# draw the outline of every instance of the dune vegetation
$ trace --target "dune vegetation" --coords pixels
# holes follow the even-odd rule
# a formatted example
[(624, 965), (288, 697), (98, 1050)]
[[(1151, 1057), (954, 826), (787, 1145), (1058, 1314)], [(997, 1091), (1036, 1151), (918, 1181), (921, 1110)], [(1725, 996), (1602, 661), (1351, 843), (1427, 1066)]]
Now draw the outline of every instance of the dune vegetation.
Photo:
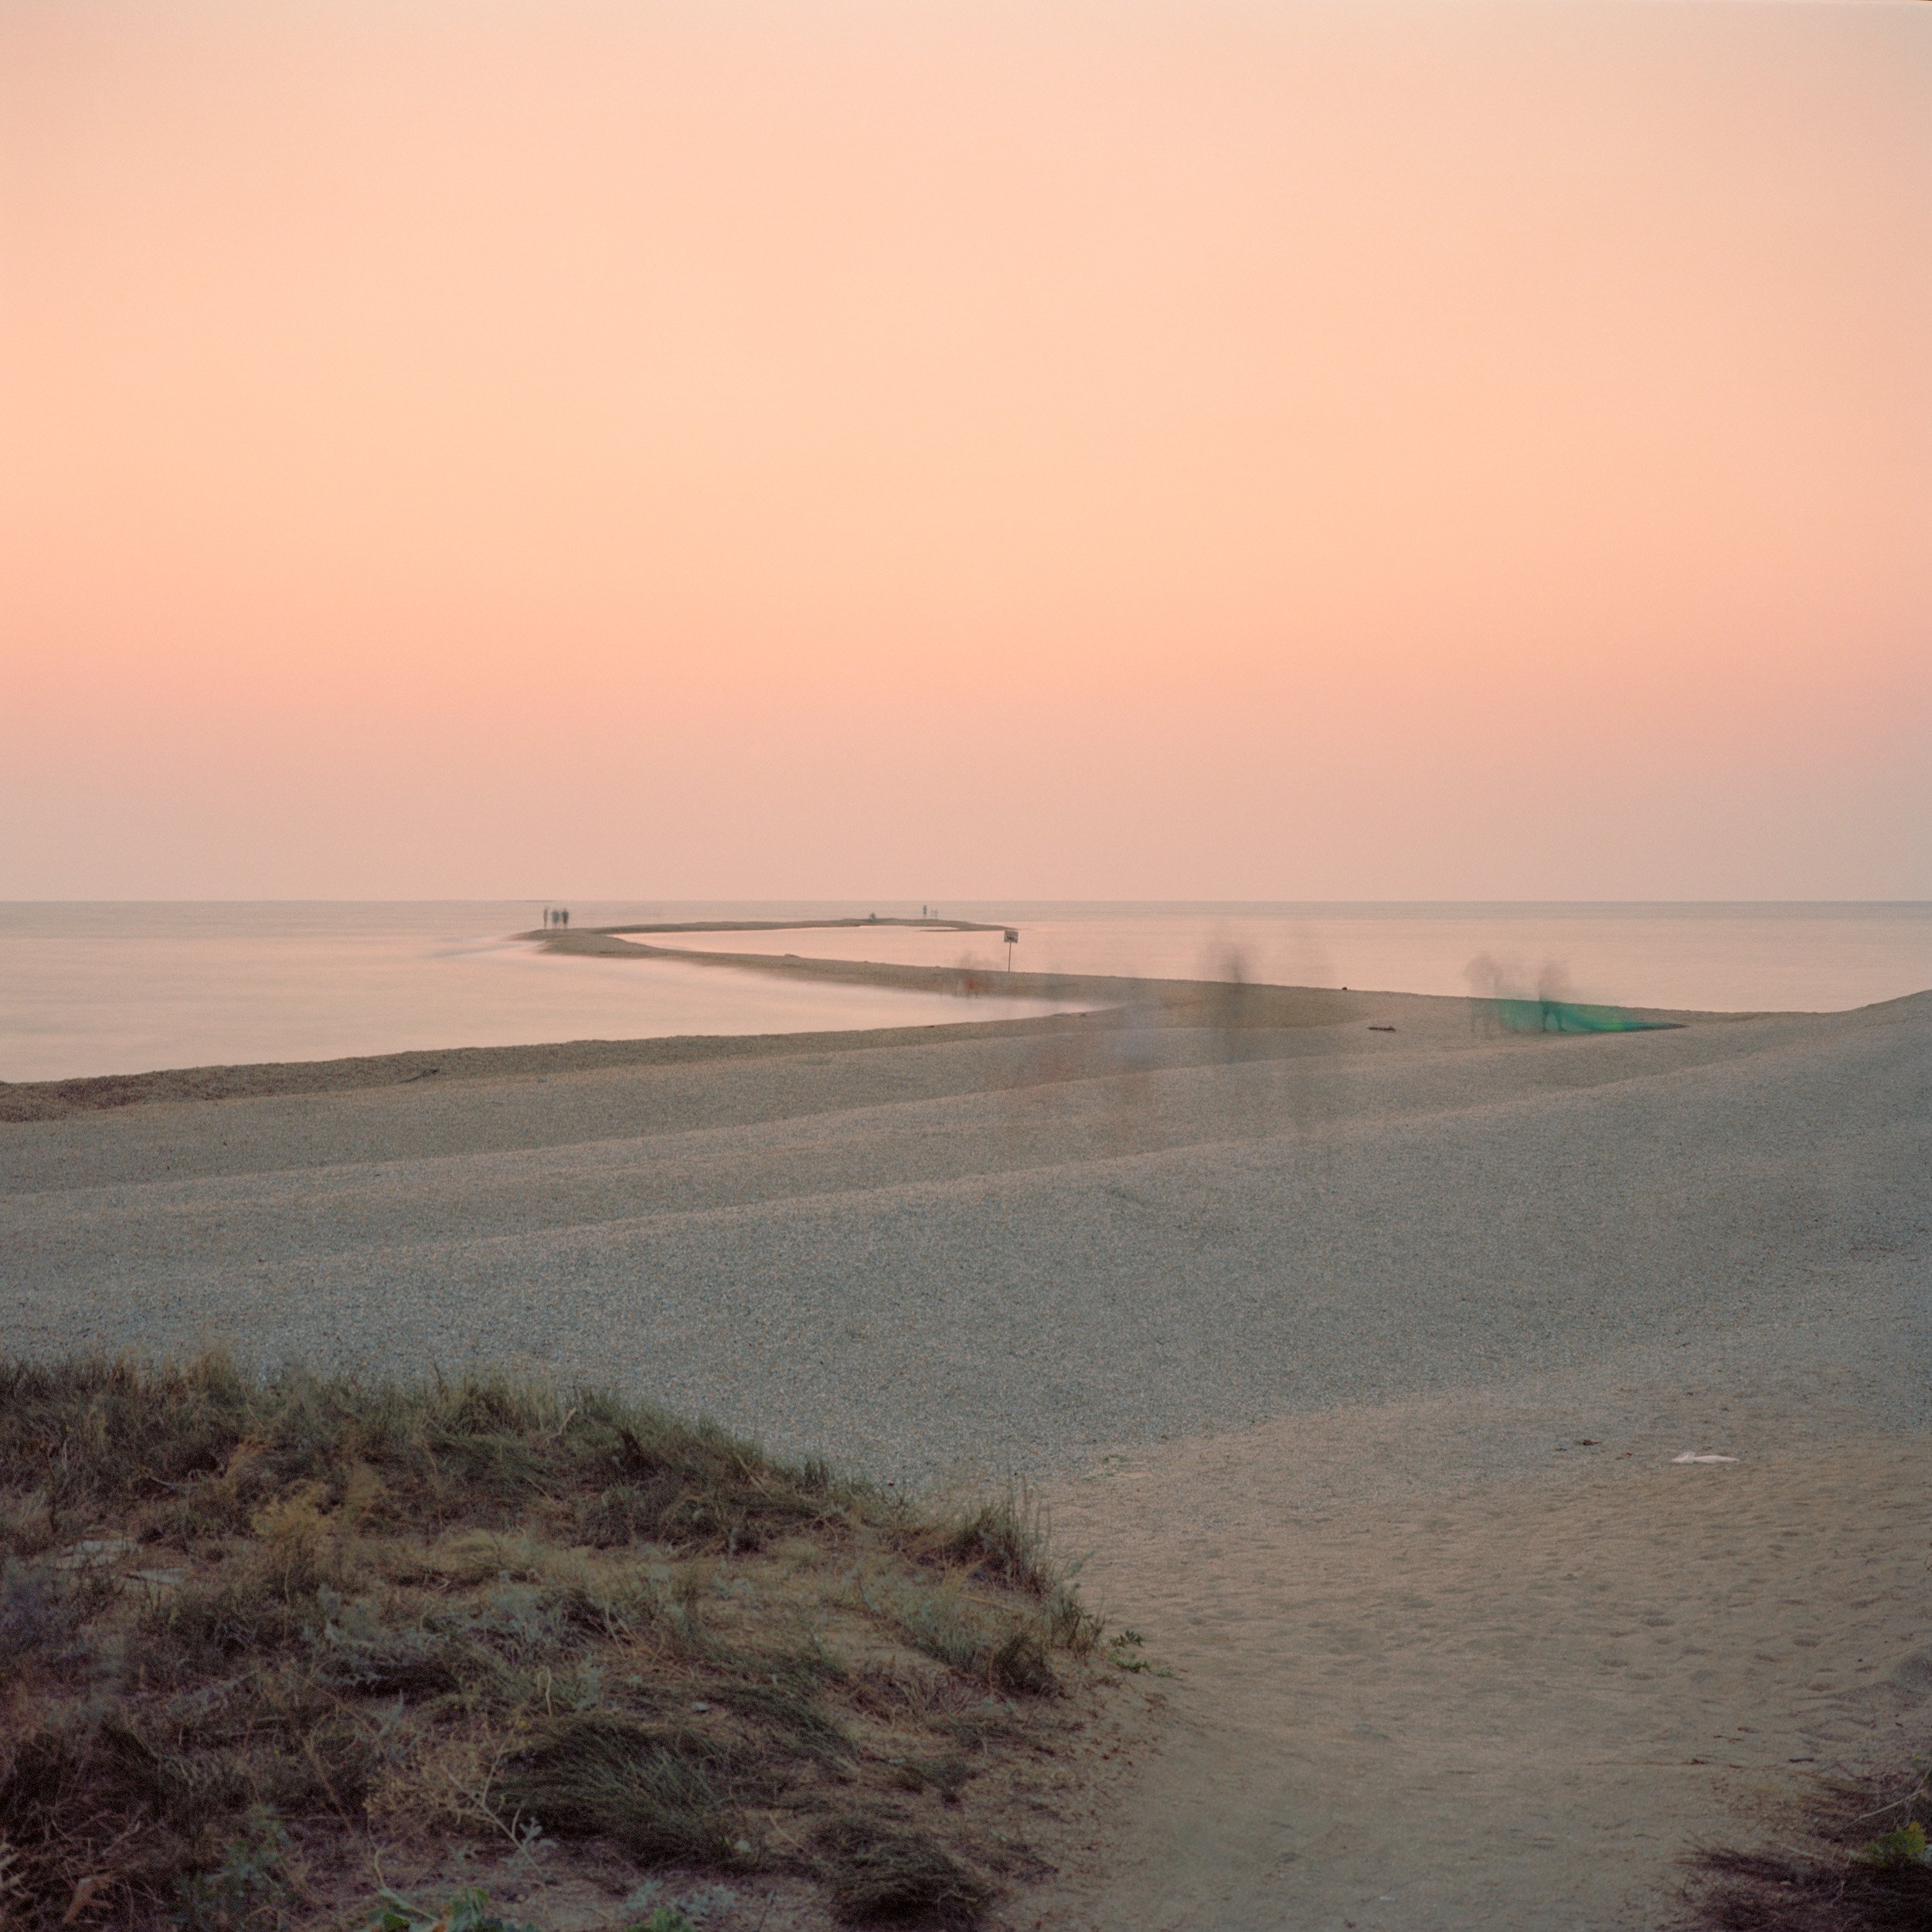
[(937, 1510), (603, 1393), (561, 1392), (482, 1376), (401, 1386), (291, 1372), (260, 1379), (216, 1355), (176, 1369), (90, 1359), (0, 1366), (0, 1920), (19, 1928), (413, 1925), (499, 1923), (505, 1887), (546, 1924), (682, 1924), (677, 1907), (647, 1910), (655, 1872), (716, 1886), (723, 1898), (774, 1887), (844, 1920), (972, 1924), (1005, 1883), (1038, 1869), (1026, 1831), (1045, 1755), (1090, 1719), (1106, 1647), (1020, 1495)]
[(1932, 1825), (1932, 1758), (1923, 1758), (1858, 1778), (1842, 1774), (1817, 1781), (1777, 1827), (1775, 1838), (1751, 1849), (1706, 1848), (1694, 1860), (1697, 1876), (1685, 1932), (1921, 1932), (1932, 1923), (1932, 1852), (1928, 1852), (1927, 1826)]

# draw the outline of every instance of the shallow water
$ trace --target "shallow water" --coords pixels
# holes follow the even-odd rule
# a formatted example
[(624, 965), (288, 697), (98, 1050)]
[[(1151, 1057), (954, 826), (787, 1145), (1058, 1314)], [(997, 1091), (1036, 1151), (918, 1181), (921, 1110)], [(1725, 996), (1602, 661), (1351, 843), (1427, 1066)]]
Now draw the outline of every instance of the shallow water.
[(321, 1059), (415, 1049), (577, 1039), (845, 1030), (1022, 1016), (1066, 1009), (1045, 1002), (977, 999), (798, 981), (692, 964), (553, 955), (504, 935), (536, 925), (540, 909), (525, 903), (0, 905), (0, 1080), (29, 1080), (210, 1064)]
[[(549, 955), (505, 936), (537, 925), (542, 908), (530, 902), (0, 904), (0, 1079), (30, 1080), (176, 1066), (587, 1038), (847, 1029), (1055, 1011), (1039, 1002), (977, 1001), (859, 987), (799, 984), (760, 975), (660, 961), (622, 962)], [(1015, 923), (1022, 969), (1256, 980), (1459, 995), (1469, 990), (1471, 962), (1489, 961), (1482, 983), (1600, 1002), (1727, 1010), (1838, 1010), (1932, 987), (1932, 905), (1626, 906), (1028, 904), (957, 902), (937, 908), (945, 916)], [(1002, 967), (1006, 953), (998, 934), (924, 933), (886, 928), (689, 936), (675, 941), (698, 948)], [(682, 919), (916, 916), (917, 903), (577, 902), (574, 927)]]

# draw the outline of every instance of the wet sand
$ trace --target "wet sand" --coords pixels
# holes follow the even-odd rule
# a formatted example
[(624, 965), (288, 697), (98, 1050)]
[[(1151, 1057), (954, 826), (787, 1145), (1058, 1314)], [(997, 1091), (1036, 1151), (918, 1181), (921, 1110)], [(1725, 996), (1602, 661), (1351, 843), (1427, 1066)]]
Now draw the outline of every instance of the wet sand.
[[(1932, 1661), (1925, 1606), (1928, 1250), (1932, 1250), (1932, 995), (1833, 1016), (1698, 1017), (1679, 1030), (1590, 1037), (1497, 1035), (1461, 1000), (1113, 981), (1105, 1013), (879, 1036), (610, 1043), (151, 1077), (111, 1097), (0, 1091), (0, 1226), (9, 1345), (179, 1350), (222, 1339), (250, 1354), (389, 1369), (488, 1359), (607, 1381), (907, 1482), (1020, 1472), (1043, 1485), (1100, 1601), (1167, 1666), (1165, 1743), (1060, 1884), (1011, 1908), (1015, 1925), (1654, 1925), (1690, 1842), (1821, 1764), (1922, 1736)], [(1707, 1447), (1736, 1463), (1679, 1467), (1674, 1454)]]

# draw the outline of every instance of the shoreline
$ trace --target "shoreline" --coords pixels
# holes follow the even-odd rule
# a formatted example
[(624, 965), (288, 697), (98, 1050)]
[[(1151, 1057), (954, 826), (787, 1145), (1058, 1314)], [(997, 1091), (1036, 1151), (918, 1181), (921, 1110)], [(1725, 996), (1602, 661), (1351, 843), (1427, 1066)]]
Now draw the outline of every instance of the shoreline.
[[(1467, 996), (1174, 978), (979, 971), (970, 968), (654, 948), (626, 942), (600, 929), (576, 934), (529, 933), (512, 935), (568, 954), (687, 963), (791, 978), (969, 998), (1045, 1000), (1082, 1005), (1085, 1010), (1009, 1019), (991, 1017), (894, 1027), (747, 1034), (697, 1034), (570, 1039), (485, 1046), (452, 1046), (293, 1061), (231, 1062), (0, 1083), (0, 1125), (54, 1120), (73, 1114), (156, 1104), (223, 1100), (383, 1088), (434, 1080), (443, 1083), (806, 1054), (859, 1052), (972, 1039), (1046, 1036), (1121, 1026), (1158, 1027), (1202, 1023), (1219, 1030), (1259, 1032), (1339, 1026), (1390, 1011), (1478, 1025), (1498, 1002)], [(1829, 1019), (1832, 1015), (1624, 1009), (1648, 1030), (1758, 1020)]]
[[(464, 1081), (802, 1052), (856, 1051), (1010, 1032), (1056, 1033), (1070, 1026), (1181, 1024), (1192, 1011), (1213, 1026), (1264, 1029), (1342, 1024), (1395, 1002), (1413, 1013), (1430, 1007), (1478, 1024), (1510, 1002), (1468, 995), (1132, 975), (1033, 971), (651, 946), (649, 934), (906, 929), (942, 932), (1000, 932), (1001, 921), (872, 916), (801, 919), (682, 920), (511, 932), (503, 939), (561, 955), (734, 969), (793, 981), (947, 998), (1043, 1001), (1087, 1011), (888, 1025), (750, 1033), (583, 1032), (485, 1045), (444, 1043), (295, 1059), (209, 1060), (0, 1081), (0, 1124), (34, 1122), (135, 1105), (330, 1092), (427, 1081)], [(1633, 1029), (1756, 1022), (1843, 1019), (1915, 995), (1909, 993), (1849, 1008), (1705, 1009), (1633, 1005), (1613, 1009)], [(1596, 1032), (1587, 1024), (1551, 1027), (1553, 1032)], [(1513, 1002), (1528, 1012), (1536, 1002)]]
[(315, 1095), (391, 1088), (434, 1079), (439, 1085), (761, 1058), (794, 1053), (822, 1054), (920, 1044), (963, 1036), (1004, 1037), (1053, 1031), (1091, 1016), (1074, 1013), (882, 1029), (743, 1035), (687, 1035), (404, 1050), (391, 1053), (287, 1062), (221, 1063), (128, 1074), (94, 1075), (33, 1082), (0, 1083), (0, 1124), (58, 1120), (69, 1115), (149, 1104)]

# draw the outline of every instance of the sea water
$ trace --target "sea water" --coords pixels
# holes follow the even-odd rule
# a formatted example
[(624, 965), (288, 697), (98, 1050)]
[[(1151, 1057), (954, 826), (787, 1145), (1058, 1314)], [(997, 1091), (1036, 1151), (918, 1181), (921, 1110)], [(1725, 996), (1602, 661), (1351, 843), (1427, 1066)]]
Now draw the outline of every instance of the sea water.
[[(822, 984), (668, 961), (621, 961), (553, 954), (509, 936), (539, 923), (535, 902), (189, 903), (0, 903), (0, 1080), (27, 1080), (182, 1066), (570, 1039), (828, 1030), (942, 1023), (1056, 1010), (1046, 1002), (976, 998)], [(1013, 966), (1031, 971), (1216, 978), (1451, 994), (1502, 989), (1587, 1001), (1723, 1011), (1842, 1009), (1932, 988), (1932, 904), (1173, 904), (960, 901), (937, 906), (940, 915), (1014, 926)], [(1005, 968), (1009, 956), (1001, 932), (914, 932), (889, 927), (664, 937), (694, 948)], [(917, 916), (916, 902), (574, 902), (572, 927), (699, 919), (798, 919)]]

